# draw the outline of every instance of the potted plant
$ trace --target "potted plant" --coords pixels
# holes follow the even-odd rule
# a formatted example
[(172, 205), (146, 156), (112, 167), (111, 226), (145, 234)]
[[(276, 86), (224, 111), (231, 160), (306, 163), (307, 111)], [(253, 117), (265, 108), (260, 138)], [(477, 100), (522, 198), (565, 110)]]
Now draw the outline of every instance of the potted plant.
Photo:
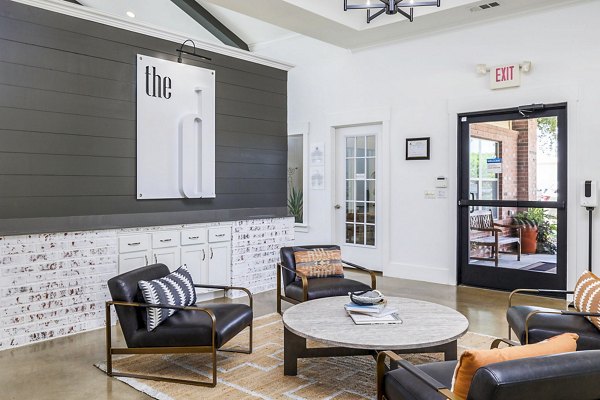
[(538, 222), (529, 215), (529, 211), (517, 213), (513, 218), (514, 224), (521, 226), (521, 253), (532, 254), (536, 253), (537, 249)]
[(549, 214), (543, 209), (538, 208), (520, 212), (513, 216), (514, 224), (522, 226), (521, 237), (521, 248), (523, 253), (533, 253), (556, 254), (557, 247), (554, 239), (556, 235), (556, 217)]

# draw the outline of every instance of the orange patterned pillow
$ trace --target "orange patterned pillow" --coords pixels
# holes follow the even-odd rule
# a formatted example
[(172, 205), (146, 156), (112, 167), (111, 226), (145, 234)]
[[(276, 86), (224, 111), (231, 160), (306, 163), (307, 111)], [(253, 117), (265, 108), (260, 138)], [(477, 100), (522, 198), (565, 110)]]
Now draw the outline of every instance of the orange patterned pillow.
[(547, 355), (557, 354), (576, 351), (579, 336), (573, 333), (566, 333), (535, 344), (487, 350), (467, 350), (461, 355), (455, 370), (452, 382), (452, 392), (463, 399), (467, 398), (470, 386), (476, 371), (480, 368), (493, 363)]
[(343, 266), (341, 258), (341, 251), (338, 249), (330, 249), (318, 248), (316, 249), (298, 249), (294, 254), (296, 265), (296, 270), (310, 278), (337, 277), (343, 277)]
[[(580, 312), (600, 313), (600, 278), (588, 271), (581, 275), (576, 285), (574, 293), (574, 304), (576, 309)], [(600, 329), (600, 317), (586, 317), (599, 329)]]

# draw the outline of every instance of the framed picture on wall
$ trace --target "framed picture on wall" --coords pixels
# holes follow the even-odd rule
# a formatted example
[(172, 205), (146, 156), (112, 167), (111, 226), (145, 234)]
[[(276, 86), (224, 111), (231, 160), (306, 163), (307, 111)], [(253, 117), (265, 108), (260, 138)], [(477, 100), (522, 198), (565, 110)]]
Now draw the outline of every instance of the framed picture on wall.
[(406, 160), (430, 160), (430, 140), (429, 136), (424, 138), (406, 138)]

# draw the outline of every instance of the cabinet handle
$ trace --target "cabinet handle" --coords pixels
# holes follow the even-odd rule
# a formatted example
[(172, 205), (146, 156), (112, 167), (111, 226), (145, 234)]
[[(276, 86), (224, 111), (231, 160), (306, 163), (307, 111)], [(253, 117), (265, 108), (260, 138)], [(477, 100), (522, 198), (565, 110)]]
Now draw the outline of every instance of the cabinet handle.
[(224, 232), (223, 234), (217, 234), (214, 236), (219, 237), (224, 237), (225, 236)]
[(145, 257), (145, 262), (147, 266), (148, 264), (148, 259), (147, 255), (143, 256)]
[(173, 240), (169, 238), (170, 239), (161, 239), (160, 242), (163, 243), (170, 242)]
[(141, 244), (141, 242), (131, 242), (133, 243), (128, 243), (128, 246), (137, 246)]
[(187, 238), (190, 240), (194, 240), (199, 239), (199, 236), (191, 236)]
[(155, 254), (154, 253), (154, 258), (156, 265), (158, 263), (157, 259), (157, 255)]
[(206, 258), (206, 253), (204, 249), (202, 249), (203, 255), (202, 261), (204, 261)]
[(211, 247), (210, 252), (210, 259), (214, 258), (213, 257), (213, 250)]

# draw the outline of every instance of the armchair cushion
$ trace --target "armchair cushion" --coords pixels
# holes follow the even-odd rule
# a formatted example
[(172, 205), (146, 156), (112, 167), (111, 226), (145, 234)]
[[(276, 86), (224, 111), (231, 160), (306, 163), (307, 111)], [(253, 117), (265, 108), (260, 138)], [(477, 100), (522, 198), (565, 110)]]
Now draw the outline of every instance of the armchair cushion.
[[(295, 272), (296, 268), (294, 253), (300, 247), (283, 247), (280, 251), (282, 265), (288, 269), (282, 269), (282, 275), (283, 281), (285, 286), (289, 284), (295, 280), (296, 276)], [(340, 250), (340, 247), (335, 245), (305, 245), (300, 248), (307, 250), (321, 248), (330, 250), (331, 249), (335, 249)]]
[[(348, 292), (355, 291), (371, 290), (370, 286), (361, 282), (349, 279), (336, 277), (331, 278), (313, 278), (308, 281), (308, 300), (327, 297), (340, 296), (348, 295)], [(303, 291), (302, 282), (294, 281), (286, 286), (285, 287), (285, 294), (286, 296), (298, 301), (303, 301)]]
[[(187, 311), (183, 310), (176, 313), (149, 333), (146, 329), (139, 329), (133, 334), (131, 340), (127, 342), (129, 347), (177, 347), (200, 346), (212, 346), (211, 336), (212, 322), (207, 313), (200, 311)], [(216, 321), (216, 345), (218, 349), (252, 323), (253, 313), (251, 308), (244, 304), (203, 304), (197, 306), (211, 310), (214, 314)]]
[[(296, 271), (310, 278), (343, 277), (344, 273), (340, 249), (335, 249), (317, 248), (313, 249), (295, 248), (294, 254), (294, 258), (296, 266)], [(300, 280), (300, 276), (296, 276), (296, 280)]]
[[(587, 271), (579, 278), (574, 291), (574, 304), (576, 309), (581, 312), (600, 313), (600, 278), (593, 274), (592, 272)], [(596, 328), (600, 329), (600, 318), (596, 317), (586, 317)]]
[[(584, 317), (569, 315), (545, 314), (537, 314), (530, 319), (529, 328), (529, 343), (536, 343), (565, 332), (570, 332), (575, 333), (580, 336), (577, 345), (577, 350), (589, 350), (600, 349), (600, 331)], [(525, 343), (525, 324), (527, 316), (533, 311), (537, 310), (546, 311), (561, 311), (554, 309), (530, 306), (513, 306), (508, 309), (507, 314), (507, 318), (509, 325), (515, 333), (521, 343)]]
[[(183, 306), (190, 306), (195, 304), (196, 300), (196, 295), (192, 280), (185, 264), (175, 271), (163, 277), (152, 280), (140, 280), (138, 284), (145, 302), (149, 304), (157, 304)], [(176, 313), (176, 310), (163, 308), (147, 308), (146, 326), (148, 331), (152, 331), (159, 325)]]
[(548, 340), (534, 344), (487, 350), (467, 350), (461, 356), (455, 371), (453, 379), (452, 391), (460, 397), (466, 399), (474, 376), (478, 369), (487, 365), (500, 362), (546, 355), (556, 354), (576, 351), (578, 338), (577, 334), (565, 333)]

